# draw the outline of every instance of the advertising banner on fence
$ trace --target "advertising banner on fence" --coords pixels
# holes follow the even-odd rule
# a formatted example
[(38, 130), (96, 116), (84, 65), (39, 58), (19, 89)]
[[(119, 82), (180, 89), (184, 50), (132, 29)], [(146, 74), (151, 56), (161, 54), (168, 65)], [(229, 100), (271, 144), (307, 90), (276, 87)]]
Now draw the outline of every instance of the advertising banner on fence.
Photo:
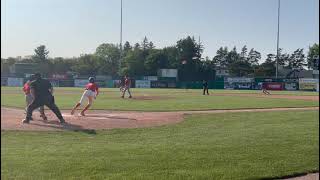
[(74, 82), (74, 86), (77, 87), (84, 87), (88, 82), (88, 80), (86, 79), (75, 79)]
[(268, 82), (264, 84), (265, 88), (268, 90), (283, 90), (284, 89), (283, 85), (284, 87), (284, 84), (280, 82)]
[(54, 87), (59, 87), (59, 80), (50, 80), (51, 85)]
[(285, 85), (285, 90), (297, 90), (298, 88), (298, 83), (293, 82), (289, 83), (291, 82), (286, 82)]
[(8, 78), (2, 78), (1, 76), (1, 86), (7, 86), (8, 83), (6, 82), (8, 82)]
[(21, 86), (22, 88), (23, 84), (23, 80), (25, 79), (21, 78), (13, 78), (9, 77), (7, 81), (7, 85), (10, 86), (14, 86), (18, 87)]
[(167, 82), (159, 81), (151, 81), (151, 88), (167, 88), (168, 86)]
[(299, 81), (299, 89), (302, 90), (311, 90), (316, 91), (317, 87), (317, 83), (319, 83), (319, 80), (318, 79), (306, 78), (300, 78)]
[(50, 79), (58, 80), (63, 79), (67, 79), (67, 75), (65, 74), (52, 74), (50, 77)]
[(136, 88), (150, 88), (151, 86), (151, 81), (147, 80), (136, 80), (135, 85)]
[(254, 80), (255, 79), (251, 78), (235, 77), (229, 78), (231, 77), (227, 78), (226, 79), (224, 86), (225, 89), (251, 89), (252, 87), (252, 83)]
[(252, 78), (247, 78), (237, 77), (233, 77), (231, 78), (227, 78), (226, 82), (231, 83), (249, 83), (253, 82), (254, 79)]
[(157, 81), (158, 79), (158, 77), (156, 76), (143, 76), (143, 80)]

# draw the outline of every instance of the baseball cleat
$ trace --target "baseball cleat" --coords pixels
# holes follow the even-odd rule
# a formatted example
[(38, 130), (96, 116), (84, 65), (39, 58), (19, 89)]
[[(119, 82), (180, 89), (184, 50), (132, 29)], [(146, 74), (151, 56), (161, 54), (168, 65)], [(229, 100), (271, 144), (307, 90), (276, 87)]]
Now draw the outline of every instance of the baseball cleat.
[(29, 123), (29, 120), (25, 119), (24, 120), (23, 118), (22, 123)]

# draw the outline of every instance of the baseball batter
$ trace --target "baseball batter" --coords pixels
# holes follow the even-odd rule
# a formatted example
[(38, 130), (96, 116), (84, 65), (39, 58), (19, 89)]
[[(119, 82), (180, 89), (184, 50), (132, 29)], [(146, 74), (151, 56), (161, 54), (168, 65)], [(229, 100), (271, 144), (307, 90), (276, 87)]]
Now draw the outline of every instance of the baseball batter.
[(99, 93), (98, 87), (96, 83), (95, 84), (95, 79), (92, 77), (89, 78), (89, 83), (85, 86), (85, 90), (80, 100), (71, 111), (71, 115), (73, 115), (75, 111), (80, 105), (84, 103), (85, 99), (89, 100), (88, 101), (88, 104), (86, 106), (81, 112), (80, 114), (83, 116), (85, 116), (85, 111), (87, 111), (92, 104), (93, 103), (93, 99), (97, 99), (96, 98)]

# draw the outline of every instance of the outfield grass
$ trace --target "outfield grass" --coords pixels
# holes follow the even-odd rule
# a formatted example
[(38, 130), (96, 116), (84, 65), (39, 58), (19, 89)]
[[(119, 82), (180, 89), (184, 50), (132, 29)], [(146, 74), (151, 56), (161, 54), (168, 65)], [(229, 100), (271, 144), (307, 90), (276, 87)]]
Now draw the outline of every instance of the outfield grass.
[[(211, 91), (212, 95), (210, 96), (203, 96), (201, 90), (168, 89), (132, 89), (133, 97), (154, 97), (154, 100), (121, 99), (119, 89), (111, 88), (101, 88), (101, 93), (93, 105), (92, 109), (123, 110), (152, 111), (165, 111), (188, 110), (224, 109), (253, 108), (291, 107), (319, 106), (319, 103), (314, 101), (297, 100), (285, 99), (277, 99), (252, 97), (224, 96), (218, 95), (221, 93), (246, 93), (261, 94), (261, 91), (220, 90), (215, 90)], [(80, 88), (55, 88), (55, 92), (56, 102), (61, 109), (71, 109), (80, 98), (84, 89)], [(3, 87), (1, 89), (1, 105), (3, 106), (23, 108), (25, 105), (23, 92), (21, 92), (21, 88)], [(279, 92), (271, 92), (274, 94), (299, 95), (319, 95), (315, 92), (291, 92), (287, 91), (283, 92), (277, 91)]]
[(235, 113), (200, 115), (190, 115), (183, 123), (154, 128), (132, 129), (123, 129), (103, 131), (97, 131), (95, 135), (82, 132), (35, 132), (1, 131), (1, 178), (8, 179), (220, 179), (254, 179), (270, 177), (278, 177), (297, 173), (315, 171), (319, 170), (319, 111), (303, 111), (291, 112)]

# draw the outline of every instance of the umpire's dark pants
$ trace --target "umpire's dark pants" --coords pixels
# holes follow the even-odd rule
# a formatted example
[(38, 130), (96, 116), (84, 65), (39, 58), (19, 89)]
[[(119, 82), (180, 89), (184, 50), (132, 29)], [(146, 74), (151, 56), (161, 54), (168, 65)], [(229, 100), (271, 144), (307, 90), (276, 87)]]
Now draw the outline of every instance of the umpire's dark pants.
[(30, 120), (32, 116), (32, 112), (36, 109), (40, 107), (45, 105), (46, 106), (51, 109), (54, 113), (59, 119), (60, 120), (64, 119), (63, 118), (59, 109), (56, 105), (54, 101), (54, 97), (51, 95), (47, 95), (49, 96), (41, 97), (35, 97), (32, 103), (27, 107), (27, 111), (26, 120), (30, 121)]
[(203, 94), (204, 96), (206, 92), (208, 96), (209, 95), (208, 88), (207, 87), (203, 87)]

